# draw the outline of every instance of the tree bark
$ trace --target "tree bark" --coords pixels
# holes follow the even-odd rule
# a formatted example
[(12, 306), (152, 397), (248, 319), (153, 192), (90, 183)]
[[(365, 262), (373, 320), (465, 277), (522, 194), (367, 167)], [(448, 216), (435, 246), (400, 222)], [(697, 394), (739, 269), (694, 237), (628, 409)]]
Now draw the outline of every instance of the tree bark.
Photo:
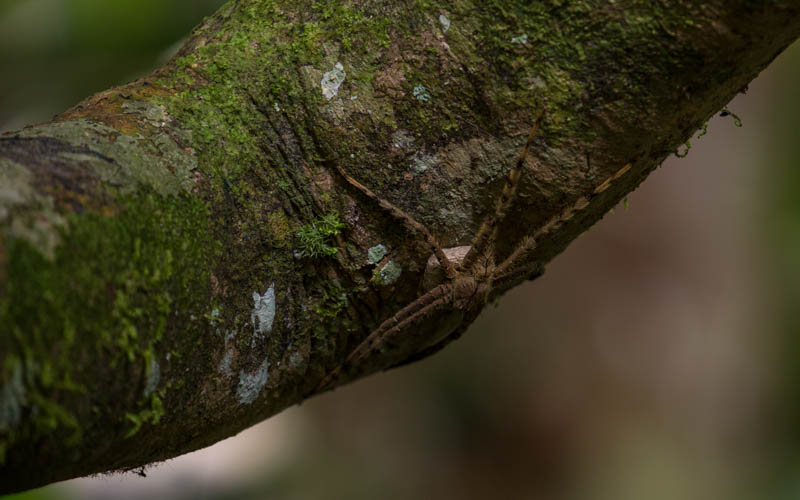
[[(469, 245), (482, 223), (493, 213), (507, 176), (538, 113), (547, 110), (522, 171), (518, 200), (498, 230), (497, 253), (502, 261), (525, 236), (539, 235), (519, 277), (491, 291), (490, 300), (529, 277), (617, 203), (736, 94), (800, 33), (800, 4), (788, 1), (670, 1), (653, 2), (578, 0), (527, 2), (519, 0), (430, 2), (234, 0), (197, 28), (179, 54), (161, 69), (133, 83), (97, 94), (47, 123), (0, 136), (0, 493), (12, 492), (91, 473), (133, 468), (210, 445), (313, 395), (320, 383), (376, 326), (419, 297), (431, 251), (422, 239), (338, 174), (338, 167), (425, 225), (446, 248)], [(457, 317), (446, 311), (426, 318), (413, 328), (455, 338), (475, 316)], [(355, 373), (359, 377), (421, 356), (382, 358)], [(406, 351), (427, 353), (417, 335), (400, 336)]]

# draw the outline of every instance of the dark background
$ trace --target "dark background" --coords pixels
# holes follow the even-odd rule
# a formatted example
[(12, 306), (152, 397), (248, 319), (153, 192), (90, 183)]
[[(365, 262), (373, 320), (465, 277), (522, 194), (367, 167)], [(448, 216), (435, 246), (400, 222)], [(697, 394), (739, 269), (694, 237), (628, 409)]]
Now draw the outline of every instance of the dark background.
[[(542, 279), (517, 288), (484, 313), (463, 339), (432, 359), (348, 386), (295, 408), (218, 445), (153, 467), (145, 478), (130, 474), (75, 480), (24, 494), (22, 498), (398, 499), (402, 498), (517, 499), (800, 499), (800, 168), (800, 45), (795, 44), (729, 105), (745, 122), (739, 129), (731, 118), (716, 118), (685, 159), (670, 158), (639, 190), (553, 262)], [(0, 0), (0, 132), (45, 120), (95, 92), (134, 79), (166, 60), (190, 29), (223, 2), (216, 0)]]

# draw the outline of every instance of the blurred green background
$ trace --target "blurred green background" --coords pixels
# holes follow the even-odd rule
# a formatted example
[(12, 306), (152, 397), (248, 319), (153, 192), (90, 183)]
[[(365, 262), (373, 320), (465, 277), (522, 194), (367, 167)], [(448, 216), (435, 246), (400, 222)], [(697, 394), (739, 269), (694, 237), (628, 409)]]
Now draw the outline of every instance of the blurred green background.
[[(800, 45), (795, 44), (728, 106), (744, 120), (744, 128), (737, 128), (730, 117), (712, 120), (707, 136), (694, 142), (687, 159), (671, 158), (631, 197), (555, 260), (543, 278), (514, 290), (481, 317), (465, 338), (430, 360), (353, 384), (290, 410), (225, 442), (149, 469), (147, 479), (131, 474), (74, 480), (13, 497), (33, 499), (108, 498), (308, 499), (495, 498), (518, 499), (800, 499), (800, 168)], [(134, 79), (166, 60), (193, 26), (222, 3), (218, 0), (0, 0), (0, 132), (45, 120), (99, 90)]]

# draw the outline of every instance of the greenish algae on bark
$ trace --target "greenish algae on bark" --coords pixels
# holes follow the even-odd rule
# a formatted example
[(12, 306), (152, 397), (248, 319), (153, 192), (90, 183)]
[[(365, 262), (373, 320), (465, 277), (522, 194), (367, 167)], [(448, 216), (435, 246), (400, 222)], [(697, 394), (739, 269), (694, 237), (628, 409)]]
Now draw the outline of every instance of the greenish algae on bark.
[[(629, 162), (631, 171), (553, 228), (530, 258), (544, 264), (599, 218), (732, 97), (800, 32), (797, 7), (788, 2), (643, 2), (468, 0), (429, 2), (239, 0), (228, 4), (198, 27), (178, 55), (163, 68), (138, 81), (96, 95), (48, 123), (0, 137), (0, 459), (0, 482), (8, 492), (92, 472), (132, 468), (211, 444), (300, 401), (380, 322), (416, 297), (430, 251), (398, 223), (341, 180), (331, 166), (338, 165), (428, 226), (447, 247), (463, 246), (489, 213), (535, 116), (544, 108), (547, 114), (524, 173), (517, 207), (501, 230), (501, 254), (579, 200)], [(303, 229), (335, 217), (343, 227), (317, 234), (320, 253), (309, 252)]]

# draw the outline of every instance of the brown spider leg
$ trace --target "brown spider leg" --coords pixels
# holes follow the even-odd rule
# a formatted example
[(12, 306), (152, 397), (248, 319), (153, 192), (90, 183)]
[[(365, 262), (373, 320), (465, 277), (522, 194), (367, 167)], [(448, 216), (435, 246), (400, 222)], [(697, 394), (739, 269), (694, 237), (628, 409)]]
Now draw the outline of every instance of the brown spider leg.
[(445, 255), (441, 246), (433, 235), (425, 227), (399, 208), (391, 203), (381, 198), (368, 188), (346, 173), (343, 168), (336, 164), (333, 166), (347, 182), (356, 188), (366, 196), (374, 201), (382, 208), (398, 219), (413, 231), (417, 231), (421, 234), (432, 249), (447, 277), (451, 279), (455, 278), (456, 274), (455, 266), (452, 263)]
[(507, 283), (523, 274), (527, 268), (525, 264), (518, 266), (519, 262), (524, 260), (528, 254), (535, 249), (537, 240), (556, 230), (569, 220), (578, 212), (589, 206), (590, 197), (585, 196), (581, 196), (575, 203), (557, 215), (551, 218), (535, 232), (533, 236), (525, 237), (522, 241), (508, 257), (501, 263), (496, 268), (492, 281), (500, 287), (499, 282)]
[(452, 285), (446, 284), (436, 287), (425, 294), (387, 319), (353, 350), (344, 361), (328, 374), (317, 387), (316, 392), (322, 392), (331, 388), (344, 371), (370, 355), (378, 345), (385, 345), (387, 339), (428, 315), (441, 305), (451, 301)]
[[(471, 325), (474, 318), (465, 319), (452, 333), (451, 333), (439, 341), (415, 353), (411, 356), (396, 364), (390, 368), (400, 367), (426, 358), (438, 352), (448, 345), (461, 337)], [(538, 263), (534, 263), (526, 266), (522, 266), (504, 275), (493, 278), (490, 283), (493, 290), (498, 290), (502, 293), (509, 288), (509, 284), (514, 282), (522, 276), (530, 280), (536, 279), (544, 273), (544, 267)], [(492, 295), (487, 300), (492, 300)]]
[(544, 108), (530, 129), (527, 139), (518, 157), (514, 167), (508, 171), (502, 194), (498, 200), (494, 215), (483, 223), (474, 239), (470, 249), (461, 264), (461, 269), (469, 269), (475, 261), (496, 239), (498, 228), (507, 215), (515, 199), (518, 186), (525, 160), (540, 123), (544, 116)]
[(396, 368), (422, 360), (442, 350), (445, 346), (461, 337), (473, 323), (470, 321), (466, 321), (460, 325), (451, 333), (438, 342), (423, 349), (415, 353), (406, 359), (390, 367), (390, 369)]
[(535, 262), (519, 266), (508, 272), (497, 276), (493, 279), (494, 289), (500, 291), (501, 293), (505, 291), (519, 280), (532, 280), (537, 278), (544, 273), (544, 267), (541, 263)]
[(507, 258), (496, 267), (494, 275), (496, 279), (506, 274), (513, 269), (518, 261), (525, 258), (529, 252), (536, 248), (536, 239), (533, 237), (525, 237), (522, 241)]
[[(518, 275), (517, 263), (525, 258), (528, 253), (535, 249), (537, 240), (554, 231), (571, 219), (578, 213), (586, 209), (595, 197), (608, 189), (612, 183), (621, 177), (631, 169), (632, 164), (628, 163), (611, 176), (606, 179), (593, 190), (590, 194), (581, 196), (571, 205), (550, 219), (537, 230), (533, 236), (526, 237), (504, 261), (496, 267), (493, 280), (495, 282), (502, 280), (506, 281), (514, 275)], [(527, 266), (521, 266), (524, 271)]]

